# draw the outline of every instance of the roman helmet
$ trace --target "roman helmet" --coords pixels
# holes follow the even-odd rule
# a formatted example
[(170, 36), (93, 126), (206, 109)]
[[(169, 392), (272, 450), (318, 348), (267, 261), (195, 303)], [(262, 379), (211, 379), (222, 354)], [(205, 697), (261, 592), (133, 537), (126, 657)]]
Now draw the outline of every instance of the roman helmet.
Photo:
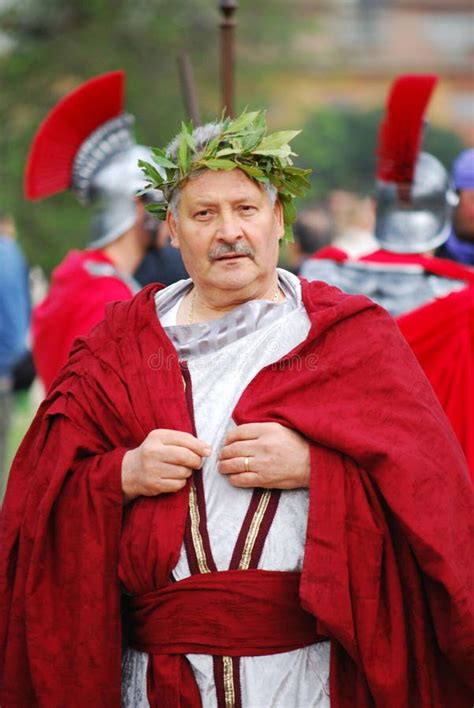
[[(25, 196), (31, 200), (44, 198), (65, 190), (71, 190), (81, 203), (92, 208), (90, 248), (102, 247), (114, 241), (134, 225), (136, 218), (135, 194), (145, 186), (145, 178), (138, 164), (138, 160), (150, 160), (151, 152), (147, 147), (137, 144), (133, 136), (134, 116), (123, 111), (125, 75), (124, 71), (114, 71), (90, 79), (60, 100), (43, 121), (34, 137), (28, 157), (25, 175)], [(146, 195), (160, 202), (163, 196), (157, 191), (152, 195)]]
[(396, 79), (390, 90), (384, 119), (380, 127), (376, 189), (376, 220), (375, 235), (383, 249), (397, 253), (420, 253), (434, 249), (443, 243), (449, 236), (452, 210), (458, 199), (448, 173), (439, 160), (428, 152), (419, 152), (422, 140), (424, 114), (438, 79), (432, 75), (405, 75)]

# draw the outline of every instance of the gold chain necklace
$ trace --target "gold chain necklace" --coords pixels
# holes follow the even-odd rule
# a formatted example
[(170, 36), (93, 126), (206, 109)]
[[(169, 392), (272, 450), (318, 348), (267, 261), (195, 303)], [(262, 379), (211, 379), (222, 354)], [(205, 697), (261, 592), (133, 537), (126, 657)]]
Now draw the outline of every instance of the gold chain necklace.
[[(195, 286), (193, 286), (193, 291), (191, 297), (189, 308), (188, 307), (187, 325), (190, 325), (194, 323), (194, 311), (197, 292)], [(275, 292), (271, 300), (272, 303), (276, 303), (279, 297), (280, 289), (278, 284)]]

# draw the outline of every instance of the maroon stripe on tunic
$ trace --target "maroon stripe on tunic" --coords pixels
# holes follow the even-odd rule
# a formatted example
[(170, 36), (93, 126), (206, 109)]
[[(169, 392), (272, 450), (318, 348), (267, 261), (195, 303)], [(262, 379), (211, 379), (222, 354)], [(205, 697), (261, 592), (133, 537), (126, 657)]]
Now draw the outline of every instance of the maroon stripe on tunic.
[(235, 708), (241, 708), (242, 704), (241, 688), (240, 673), (240, 657), (231, 657), (233, 666), (233, 677), (235, 697)]
[[(219, 708), (226, 708), (226, 702), (224, 678), (224, 658), (220, 656), (213, 656), (214, 679), (216, 690), (217, 704)], [(240, 679), (240, 661), (239, 657), (230, 657), (232, 664), (233, 672), (234, 708), (242, 708), (241, 682)]]
[(224, 683), (224, 668), (223, 657), (219, 656), (213, 656), (213, 663), (214, 681), (215, 685), (216, 693), (217, 704), (218, 708), (225, 708), (226, 706)]
[(249, 568), (256, 569), (260, 560), (264, 545), (273, 521), (277, 510), (281, 494), (281, 490), (272, 490), (269, 502), (260, 526), (259, 532), (255, 541), (253, 550), (252, 550)]
[[(261, 523), (257, 537), (251, 555), (250, 568), (257, 568), (263, 549), (264, 544), (277, 510), (281, 492), (278, 490), (272, 490), (270, 500)], [(241, 561), (246, 539), (259, 504), (262, 497), (266, 490), (262, 489), (255, 489), (245, 518), (235, 546), (229, 567), (229, 569), (238, 569)]]
[[(202, 469), (194, 473), (193, 478), (196, 494), (198, 509), (200, 518), (199, 525), (199, 532), (201, 536), (207, 565), (210, 571), (217, 571), (217, 569), (212, 554), (208, 532), (204, 490), (202, 475)], [(196, 552), (192, 538), (191, 527), (191, 518), (188, 512), (184, 541), (190, 572), (195, 574), (200, 572)], [(181, 361), (180, 367), (185, 384), (185, 396), (187, 405), (191, 420), (193, 433), (197, 438), (192, 392), (192, 382), (187, 362)]]
[(202, 469), (195, 476), (194, 480), (195, 484), (197, 503), (200, 517), (199, 528), (208, 567), (210, 571), (217, 571), (217, 569), (212, 553), (208, 531), (203, 479), (202, 474)]
[(200, 573), (198, 561), (192, 537), (191, 524), (191, 519), (189, 511), (188, 513), (185, 530), (184, 538), (184, 542), (189, 568), (192, 575)]
[(255, 513), (261, 498), (265, 490), (261, 489), (255, 489), (252, 495), (250, 503), (235, 545), (232, 557), (229, 566), (229, 570), (233, 570), (238, 569), (242, 556), (246, 539)]
[(192, 381), (189, 370), (188, 364), (184, 360), (179, 362), (181, 372), (185, 383), (185, 396), (189, 414), (190, 414), (191, 424), (194, 436), (196, 434), (196, 429), (194, 411), (192, 395)]

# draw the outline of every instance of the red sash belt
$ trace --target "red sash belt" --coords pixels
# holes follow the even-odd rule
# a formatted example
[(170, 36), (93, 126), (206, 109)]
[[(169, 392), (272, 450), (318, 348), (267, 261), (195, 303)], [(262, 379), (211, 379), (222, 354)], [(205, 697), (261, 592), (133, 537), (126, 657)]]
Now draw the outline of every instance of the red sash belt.
[(195, 653), (222, 656), (254, 656), (286, 652), (324, 640), (316, 632), (316, 619), (301, 608), (298, 594), (300, 573), (256, 570), (231, 570), (194, 575), (159, 590), (131, 598), (130, 606), (131, 632), (130, 643), (134, 648), (152, 654), (182, 654)]

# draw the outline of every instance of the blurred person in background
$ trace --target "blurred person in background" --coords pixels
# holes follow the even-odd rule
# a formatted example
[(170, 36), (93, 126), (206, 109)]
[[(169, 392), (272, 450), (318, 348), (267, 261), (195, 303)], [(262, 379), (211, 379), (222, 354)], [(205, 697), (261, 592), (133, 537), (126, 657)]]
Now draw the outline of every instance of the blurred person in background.
[(474, 266), (474, 147), (462, 152), (454, 162), (452, 172), (452, 179), (460, 200), (454, 210), (452, 227), (447, 241), (437, 249), (436, 255), (443, 258), (448, 258), (470, 266)]
[(333, 246), (344, 251), (352, 258), (360, 257), (375, 250), (378, 246), (374, 236), (375, 218), (375, 212), (373, 202), (369, 197), (364, 197), (342, 190), (334, 190), (329, 196), (329, 209), (334, 221), (334, 235), (332, 241)]
[[(143, 174), (138, 165), (139, 160), (149, 158), (150, 149), (136, 143), (132, 133), (134, 117), (123, 112), (125, 74), (121, 70), (92, 78), (62, 99), (50, 112), (37, 131), (30, 150), (26, 172), (26, 196), (31, 199), (43, 198), (69, 188), (81, 202), (91, 209), (91, 239), (87, 250), (72, 250), (53, 272), (51, 284), (46, 299), (34, 309), (32, 326), (33, 352), (39, 376), (47, 390), (65, 362), (75, 338), (85, 334), (104, 317), (105, 307), (110, 302), (131, 298), (141, 287), (133, 275), (141, 263), (147, 248), (156, 238), (158, 220), (145, 210), (145, 198), (135, 196), (144, 184)], [(161, 195), (155, 194), (150, 197), (159, 199)]]
[(139, 283), (143, 287), (151, 283), (158, 282), (166, 286), (170, 285), (180, 280), (189, 277), (183, 263), (180, 252), (171, 245), (168, 228), (165, 222), (160, 222), (158, 226), (155, 242), (148, 248), (141, 263), (135, 272), (134, 277)]
[(13, 218), (9, 215), (0, 212), (0, 497), (6, 472), (5, 467), (6, 463), (7, 443), (11, 417), (12, 393), (17, 379), (17, 388), (24, 385), (20, 380), (25, 359), (28, 355), (27, 340), (30, 322), (30, 303), (28, 267), (22, 252), (16, 240), (16, 232)]
[(474, 271), (458, 263), (434, 257), (435, 250), (446, 241), (450, 232), (453, 210), (457, 203), (457, 196), (447, 171), (436, 157), (420, 150), (422, 119), (436, 82), (433, 76), (406, 76), (396, 80), (390, 92), (386, 116), (381, 128), (377, 180), (375, 193), (376, 209), (375, 235), (377, 247), (370, 253), (355, 258), (351, 253), (332, 246), (317, 253), (302, 269), (302, 276), (312, 280), (319, 279), (337, 286), (347, 293), (364, 293), (384, 307), (394, 316), (433, 386), (461, 443), (474, 478), (474, 319)]
[(297, 218), (293, 226), (293, 241), (285, 243), (282, 261), (284, 262), (284, 266), (293, 273), (298, 274), (304, 261), (325, 246), (329, 244), (331, 240), (332, 224), (328, 210), (323, 205), (306, 208), (298, 212)]

